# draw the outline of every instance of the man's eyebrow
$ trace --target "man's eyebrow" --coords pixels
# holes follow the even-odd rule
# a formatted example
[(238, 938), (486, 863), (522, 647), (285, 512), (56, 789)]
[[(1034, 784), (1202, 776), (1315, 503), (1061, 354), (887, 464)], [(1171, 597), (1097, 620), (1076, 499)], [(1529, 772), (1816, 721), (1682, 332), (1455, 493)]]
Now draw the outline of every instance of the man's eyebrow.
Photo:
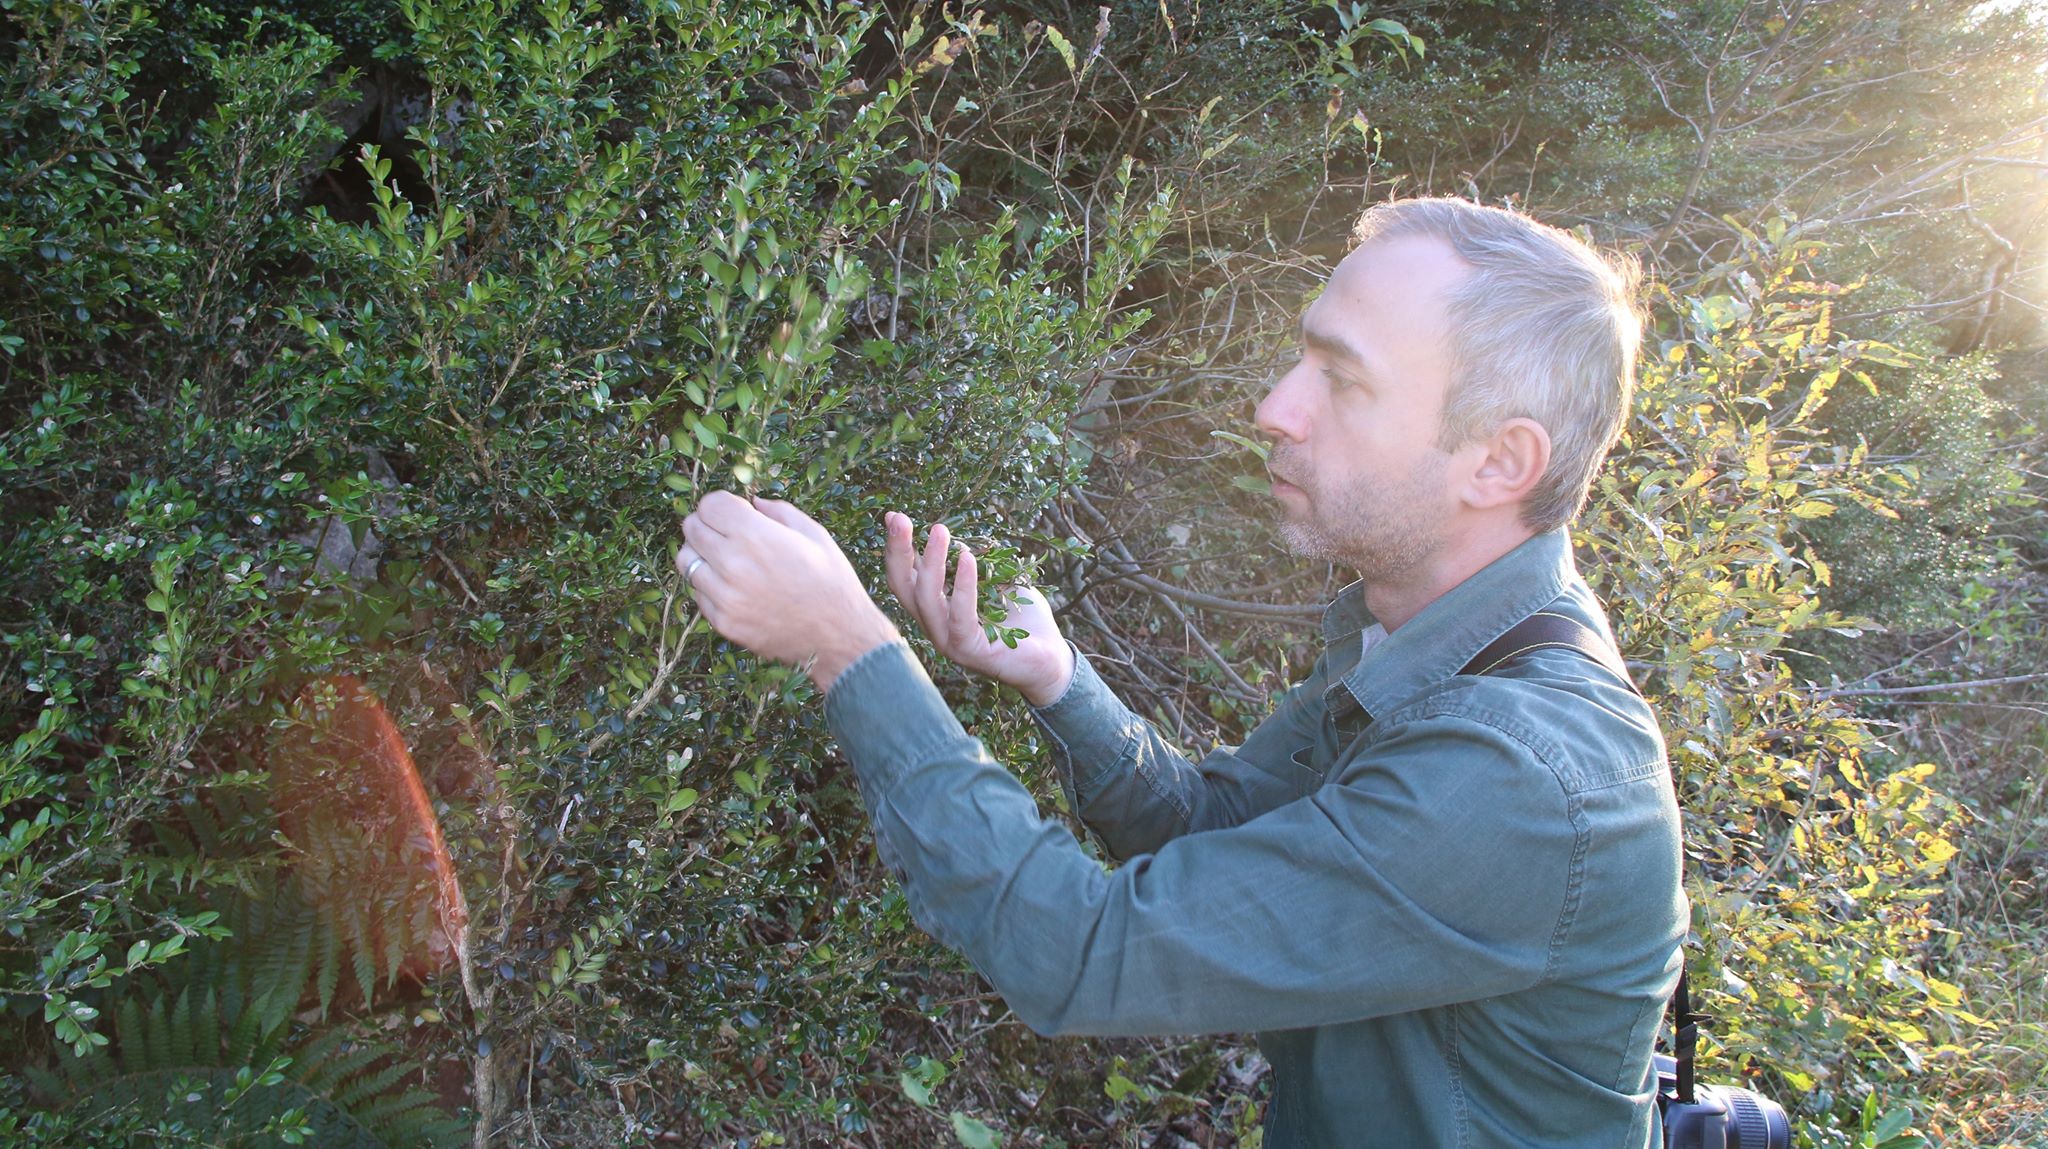
[(1305, 345), (1327, 356), (1344, 359), (1359, 366), (1370, 369), (1371, 363), (1360, 350), (1340, 337), (1311, 328), (1304, 318), (1300, 326), (1300, 338)]

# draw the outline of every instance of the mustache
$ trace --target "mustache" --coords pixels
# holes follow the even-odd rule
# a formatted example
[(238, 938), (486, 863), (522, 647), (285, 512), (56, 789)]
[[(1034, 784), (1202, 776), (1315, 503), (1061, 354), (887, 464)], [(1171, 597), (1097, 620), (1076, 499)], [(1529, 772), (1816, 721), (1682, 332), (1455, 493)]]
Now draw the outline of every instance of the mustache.
[(1303, 486), (1297, 476), (1299, 472), (1296, 466), (1295, 449), (1290, 445), (1276, 444), (1270, 448), (1265, 464), (1269, 477), (1297, 486)]

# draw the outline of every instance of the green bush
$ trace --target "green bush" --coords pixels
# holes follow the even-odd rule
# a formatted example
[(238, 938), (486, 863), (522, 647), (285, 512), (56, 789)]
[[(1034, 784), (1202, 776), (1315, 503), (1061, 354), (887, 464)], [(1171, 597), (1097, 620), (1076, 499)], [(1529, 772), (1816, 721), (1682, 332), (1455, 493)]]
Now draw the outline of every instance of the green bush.
[[(116, 1002), (169, 1025), (186, 990), (146, 972), (228, 939), (251, 898), (281, 914), (276, 874), (317, 860), (304, 840), (197, 857), (168, 855), (150, 836), (265, 786), (265, 754), (304, 683), (341, 671), (395, 702), (438, 680), (450, 695), (418, 704), (482, 762), (439, 794), (440, 817), (469, 899), (459, 970), (414, 987), (384, 955), (352, 956), (365, 997), (279, 1047), (176, 1033), (192, 1063), (277, 1093), (296, 1079), (236, 1058), (409, 1018), (416, 1030), (395, 1066), (459, 1064), (473, 1121), (495, 1130), (513, 1110), (550, 1135), (643, 1140), (663, 1125), (858, 1130), (891, 1061), (872, 1052), (901, 975), (937, 958), (869, 862), (855, 798), (801, 681), (733, 653), (692, 616), (669, 562), (679, 510), (723, 484), (795, 498), (871, 558), (885, 505), (988, 529), (1026, 520), (1073, 477), (1061, 427), (1091, 369), (1139, 317), (1117, 318), (1111, 304), (1158, 232), (1163, 205), (1122, 199), (1082, 229), (1046, 218), (1025, 238), (995, 225), (879, 285), (867, 268), (882, 228), (951, 194), (946, 177), (890, 165), (906, 80), (854, 71), (871, 15), (653, 4), (614, 19), (575, 4), (405, 3), (402, 53), (427, 109), (409, 140), (333, 159), (366, 174), (367, 222), (298, 210), (307, 183), (330, 162), (349, 76), (319, 33), (273, 20), (193, 64), (217, 100), (185, 124), (150, 120), (149, 93), (128, 90), (152, 41), (149, 9), (14, 2), (4, 94), (7, 384), (4, 663), (14, 741), (4, 763), (8, 953), (0, 973), (33, 1065), (109, 1044), (131, 1065), (148, 1026), (108, 1027)], [(41, 1100), (77, 1111), (105, 1099), (60, 1071)], [(318, 1000), (347, 1003), (323, 962)]]
[(1852, 1144), (1867, 1101), (1907, 1094), (1928, 1070), (1970, 1057), (1980, 1022), (1939, 974), (1933, 944), (1946, 927), (1931, 911), (1966, 820), (1954, 802), (1932, 785), (1933, 764), (1895, 764), (1870, 723), (1800, 680), (1791, 657), (1820, 634), (1853, 638), (1869, 625), (1832, 607), (1834, 572), (1805, 528), (1853, 510), (1889, 521), (1904, 465), (1832, 441), (1817, 419), (1832, 392), (1896, 353), (1835, 331), (1831, 321), (1845, 290), (1806, 278), (1813, 247), (1782, 241), (1782, 226), (1752, 237), (1745, 264), (1698, 295), (1668, 299), (1643, 366), (1636, 412), (1579, 526), (1589, 572), (1662, 718), (1688, 827), (1688, 884), (1694, 907), (1692, 986), (1710, 1025), (1703, 1055), (1818, 1121), (1807, 1132), (1816, 1144)]

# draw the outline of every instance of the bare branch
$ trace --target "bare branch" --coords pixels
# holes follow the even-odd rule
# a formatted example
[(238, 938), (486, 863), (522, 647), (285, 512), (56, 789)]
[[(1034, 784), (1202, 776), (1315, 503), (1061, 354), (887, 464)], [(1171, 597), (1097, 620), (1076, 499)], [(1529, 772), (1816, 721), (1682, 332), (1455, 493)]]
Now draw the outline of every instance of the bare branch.
[(1822, 699), (1845, 697), (1895, 697), (2021, 684), (2048, 680), (2048, 672), (2033, 673), (1992, 678), (1896, 687), (1884, 687), (1829, 689), (1817, 691), (1815, 697)]

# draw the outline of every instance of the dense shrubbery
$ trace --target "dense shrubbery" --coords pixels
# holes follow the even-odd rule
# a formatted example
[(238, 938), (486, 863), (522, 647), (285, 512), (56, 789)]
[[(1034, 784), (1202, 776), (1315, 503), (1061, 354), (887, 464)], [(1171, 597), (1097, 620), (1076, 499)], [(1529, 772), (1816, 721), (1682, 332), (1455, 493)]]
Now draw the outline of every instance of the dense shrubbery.
[[(1257, 1076), (1225, 1043), (1037, 1043), (917, 930), (871, 855), (857, 799), (804, 679), (735, 654), (694, 617), (669, 563), (677, 509), (721, 485), (796, 499), (872, 568), (885, 506), (978, 538), (998, 574), (1036, 563), (1127, 696), (1191, 741), (1240, 731), (1305, 652), (1306, 635), (1184, 598), (1171, 586), (1308, 602), (1332, 572), (1276, 567), (1228, 429), (1371, 181), (1429, 188), (1422, 141), (1526, 81), (1562, 91), (1545, 139), (1648, 103), (1596, 83), (1609, 57), (1563, 50), (1531, 81), (1502, 53), (1517, 14), (1408, 13), (1430, 45), (1354, 6), (1116, 7), (1095, 33), (1052, 10), (1036, 25), (676, 3), (613, 6), (420, 0), (263, 14), (63, 0), (0, 0), (0, 532), (0, 926), (11, 1043), (0, 1130), (26, 1143), (452, 1141), (591, 1143), (899, 1137), (1088, 1137), (1073, 1115), (1107, 1098), (1118, 1122), (1252, 1128)], [(1898, 1099), (1969, 1053), (1979, 1030), (1940, 968), (1931, 896), (1964, 822), (1924, 767), (1889, 760), (1869, 724), (1800, 684), (1796, 648), (1902, 603), (1924, 613), (1984, 561), (2001, 485), (1983, 363), (1873, 345), (1839, 322), (1844, 290), (1808, 279), (1832, 257), (1781, 224), (1754, 234), (1719, 223), (1693, 234), (1724, 261), (1661, 296), (1637, 417), (1580, 530), (1582, 554), (1665, 716), (1692, 827), (1698, 966), (1721, 1067), (1757, 1076), (1816, 1119), (1816, 1144), (1852, 1144), (1869, 1098)], [(1626, 152), (1611, 125), (1576, 140), (1558, 184), (1654, 215), (1687, 196), (1666, 148)], [(441, 836), (413, 838), (404, 800), (366, 792), (324, 812), (309, 794), (357, 751), (395, 779), (416, 763)], [(937, 671), (990, 749), (1042, 784), (1035, 737), (1010, 698)], [(392, 824), (426, 880), (388, 877), (373, 859)], [(1960, 419), (1936, 458), (1896, 447)], [(1534, 179), (1528, 142), (1507, 141), (1500, 163)]]
[[(8, 135), (36, 149), (9, 159), (9, 254), (8, 679), (30, 702), (8, 760), (8, 926), (30, 960), (7, 964), (9, 1002), (49, 1008), (39, 1032), (81, 1053), (114, 1038), (131, 1073), (231, 1064), (238, 1054), (186, 1033), (145, 1062), (116, 1014), (181, 1000), (180, 949), (265, 946), (226, 927), (282, 914), (275, 872), (318, 858), (310, 843), (278, 836), (264, 772), (307, 681), (346, 671), (398, 706), (410, 741), (454, 727), (440, 762), (423, 757), (468, 904), (452, 970), (415, 992), (396, 981), (405, 950), (360, 944), (319, 963), (323, 1006), (346, 960), (369, 995), (350, 1016), (432, 1019), (382, 1057), (431, 1065), (456, 1056), (486, 1129), (520, 1105), (545, 1128), (624, 1131), (644, 1110), (548, 1104), (548, 1082), (655, 1081), (694, 1098), (692, 1119), (860, 1126), (893, 953), (911, 942), (902, 909), (864, 867), (856, 805), (795, 682), (710, 642), (668, 567), (677, 506), (727, 482), (796, 498), (850, 539), (873, 538), (880, 507), (976, 507), (989, 528), (1044, 501), (1070, 481), (1059, 426), (1090, 366), (1120, 335), (1108, 306), (1157, 229), (1146, 203), (1121, 204), (1084, 233), (1048, 219), (1021, 245), (999, 229), (878, 287), (861, 255), (905, 203), (876, 197), (902, 82), (865, 83), (851, 68), (870, 18), (652, 8), (621, 24), (560, 4), (525, 14), (461, 3), (405, 6), (423, 113), (405, 146), (334, 159), (368, 175), (365, 222), (298, 210), (305, 185), (340, 143), (329, 121), (349, 92), (331, 43), (304, 27), (264, 22), (200, 62), (220, 97), (192, 124), (151, 123), (119, 84), (142, 67), (154, 37), (142, 10), (19, 5)], [(149, 843), (233, 812), (233, 848), (172, 857)], [(1086, 240), (1085, 282), (1069, 283), (1054, 261)], [(275, 1009), (308, 982), (265, 982)], [(273, 1115), (253, 1103), (233, 1110), (246, 1127)]]

